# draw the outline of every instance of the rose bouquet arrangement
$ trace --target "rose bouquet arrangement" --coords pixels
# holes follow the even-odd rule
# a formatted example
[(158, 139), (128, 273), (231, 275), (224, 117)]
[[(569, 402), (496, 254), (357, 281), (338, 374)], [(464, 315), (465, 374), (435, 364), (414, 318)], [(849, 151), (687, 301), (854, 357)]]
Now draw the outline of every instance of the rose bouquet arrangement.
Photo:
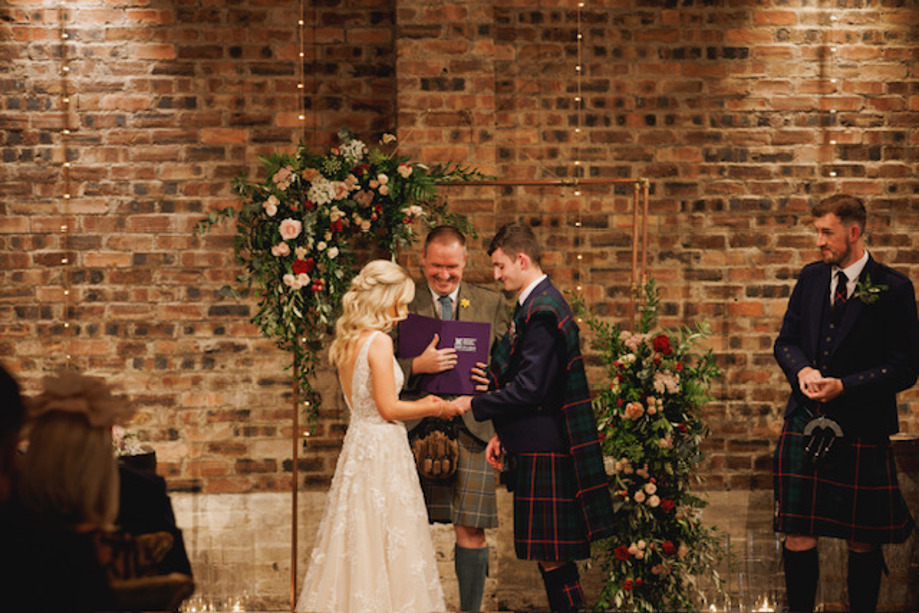
[(709, 431), (700, 418), (701, 407), (711, 399), (708, 390), (711, 380), (720, 374), (711, 351), (701, 347), (710, 330), (704, 322), (693, 329), (651, 331), (657, 320), (659, 293), (652, 279), (645, 287), (645, 302), (637, 331), (631, 332), (599, 320), (580, 305), (579, 310), (593, 333), (593, 346), (599, 353), (608, 371), (608, 384), (595, 396), (594, 403), (617, 522), (617, 534), (601, 544), (600, 559), (607, 578), (598, 607), (627, 611), (693, 611), (699, 602), (696, 580), (706, 574), (718, 585), (719, 581), (715, 568), (718, 540), (712, 528), (703, 526), (700, 515), (705, 502), (691, 492), (702, 456), (699, 446)]
[[(446, 203), (437, 197), (437, 183), (474, 181), (485, 177), (478, 171), (454, 164), (427, 166), (398, 154), (395, 135), (386, 134), (372, 150), (346, 128), (337, 133), (341, 144), (320, 155), (301, 146), (292, 154), (275, 154), (261, 158), (266, 178), (252, 182), (244, 175), (235, 179), (234, 188), (242, 203), (241, 208), (231, 206), (211, 213), (195, 227), (202, 234), (224, 219), (236, 219), (234, 255), (244, 271), (240, 281), (253, 290), (260, 301), (252, 320), (265, 336), (275, 338), (280, 347), (293, 353), (294, 381), (311, 419), (315, 416), (320, 394), (311, 386), (323, 338), (338, 315), (341, 299), (355, 271), (355, 246), (379, 247), (393, 257), (399, 248), (412, 242), (418, 225), (450, 223), (466, 229), (466, 219), (448, 212)], [(226, 287), (223, 292), (239, 296), (235, 290)]]

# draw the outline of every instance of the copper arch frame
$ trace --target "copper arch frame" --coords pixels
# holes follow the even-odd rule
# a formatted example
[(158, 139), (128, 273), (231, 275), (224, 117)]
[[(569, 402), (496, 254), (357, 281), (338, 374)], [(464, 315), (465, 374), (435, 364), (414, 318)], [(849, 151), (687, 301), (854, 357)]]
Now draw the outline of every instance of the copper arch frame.
[[(632, 207), (632, 262), (630, 296), (630, 309), (633, 326), (637, 315), (636, 301), (640, 301), (641, 294), (640, 289), (647, 280), (647, 227), (650, 181), (646, 178), (602, 178), (592, 179), (535, 180), (489, 180), (466, 183), (442, 183), (441, 187), (458, 186), (468, 187), (477, 186), (546, 186), (575, 187), (579, 185), (611, 185), (624, 184), (633, 186)], [(292, 481), (291, 485), (292, 501), (290, 603), (291, 613), (295, 611), (296, 601), (298, 534), (298, 465), (299, 447), (301, 439), (299, 413), (299, 396), (296, 384), (293, 384), (292, 460)], [(295, 360), (293, 367), (293, 381), (297, 380), (297, 365)], [(639, 247), (641, 255), (639, 264)]]

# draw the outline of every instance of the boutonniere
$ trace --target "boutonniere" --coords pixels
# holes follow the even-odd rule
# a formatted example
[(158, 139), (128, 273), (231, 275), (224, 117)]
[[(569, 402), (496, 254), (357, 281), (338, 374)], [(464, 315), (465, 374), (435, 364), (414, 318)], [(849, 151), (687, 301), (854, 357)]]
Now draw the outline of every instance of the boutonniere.
[(880, 298), (880, 294), (888, 289), (888, 286), (883, 284), (874, 285), (871, 280), (870, 275), (866, 274), (864, 281), (858, 280), (853, 296), (857, 298), (867, 305), (873, 304)]
[(470, 302), (468, 298), (464, 298), (460, 300), (460, 306), (462, 309), (466, 309), (470, 306)]

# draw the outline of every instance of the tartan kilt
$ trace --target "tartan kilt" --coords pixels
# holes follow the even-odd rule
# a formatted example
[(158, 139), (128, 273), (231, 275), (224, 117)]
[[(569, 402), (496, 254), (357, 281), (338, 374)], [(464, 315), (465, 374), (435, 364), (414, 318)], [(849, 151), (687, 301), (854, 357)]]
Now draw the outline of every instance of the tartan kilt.
[(565, 561), (590, 558), (590, 544), (581, 506), (575, 497), (575, 472), (571, 455), (560, 452), (535, 452), (514, 454), (516, 464), (513, 477), (514, 511), (514, 535), (516, 556), (520, 559), (546, 561)]
[(494, 469), (486, 462), (485, 446), (461, 427), (457, 440), (458, 446), (457, 471), (451, 479), (438, 481), (420, 478), (430, 523), (451, 523), (455, 525), (479, 528), (492, 528), (497, 526), (496, 477)]
[(844, 439), (832, 464), (815, 469), (805, 462), (803, 429), (811, 418), (803, 411), (797, 411), (786, 419), (774, 456), (775, 531), (790, 534), (831, 537), (872, 544), (901, 543), (910, 535), (914, 524), (906, 503), (899, 489), (893, 453), (888, 440), (868, 440), (855, 437)]

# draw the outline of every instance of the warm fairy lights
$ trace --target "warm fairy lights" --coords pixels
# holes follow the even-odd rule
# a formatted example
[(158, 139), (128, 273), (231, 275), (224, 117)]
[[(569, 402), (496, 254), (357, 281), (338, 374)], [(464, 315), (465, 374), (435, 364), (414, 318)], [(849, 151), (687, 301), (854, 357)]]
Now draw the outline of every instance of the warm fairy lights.
[[(831, 105), (835, 102), (835, 98), (841, 91), (838, 78), (831, 75), (835, 72), (838, 48), (834, 43), (834, 28), (839, 17), (832, 12), (828, 17), (829, 25), (825, 38), (827, 44), (825, 48), (827, 53), (821, 55), (821, 60), (824, 64), (823, 69), (824, 77), (830, 85), (828, 100)], [(836, 146), (838, 141), (832, 137), (833, 130), (838, 124), (837, 114), (838, 109), (833, 106), (827, 109), (828, 117), (823, 126), (831, 134), (826, 143), (832, 148), (828, 151), (829, 162), (831, 166), (826, 175), (834, 179), (838, 174), (834, 164), (837, 158)]]
[(577, 213), (575, 223), (575, 238), (574, 245), (577, 251), (576, 283), (575, 290), (578, 295), (582, 293), (584, 278), (583, 256), (580, 252), (584, 245), (583, 238), (583, 226), (582, 213), (583, 205), (580, 181), (584, 172), (581, 166), (581, 146), (583, 118), (583, 92), (582, 85), (583, 67), (582, 44), (583, 39), (582, 26), (582, 11), (586, 2), (578, 1), (577, 6), (577, 19), (576, 48), (577, 56), (575, 69), (576, 77), (576, 94), (574, 101), (576, 109), (574, 135), (574, 195), (576, 199)]
[(61, 190), (57, 208), (61, 221), (59, 242), (62, 254), (60, 260), (61, 310), (60, 327), (64, 336), (64, 345), (62, 353), (64, 366), (69, 368), (72, 364), (72, 339), (76, 329), (70, 323), (72, 294), (71, 285), (72, 258), (69, 254), (71, 225), (66, 221), (70, 215), (70, 207), (74, 195), (72, 187), (70, 152), (71, 137), (77, 126), (71, 125), (72, 115), (71, 93), (74, 89), (70, 79), (71, 71), (70, 61), (71, 55), (70, 34), (67, 27), (72, 14), (63, 3), (58, 10), (58, 21), (60, 44), (60, 100), (59, 107), (62, 119), (60, 136)]

